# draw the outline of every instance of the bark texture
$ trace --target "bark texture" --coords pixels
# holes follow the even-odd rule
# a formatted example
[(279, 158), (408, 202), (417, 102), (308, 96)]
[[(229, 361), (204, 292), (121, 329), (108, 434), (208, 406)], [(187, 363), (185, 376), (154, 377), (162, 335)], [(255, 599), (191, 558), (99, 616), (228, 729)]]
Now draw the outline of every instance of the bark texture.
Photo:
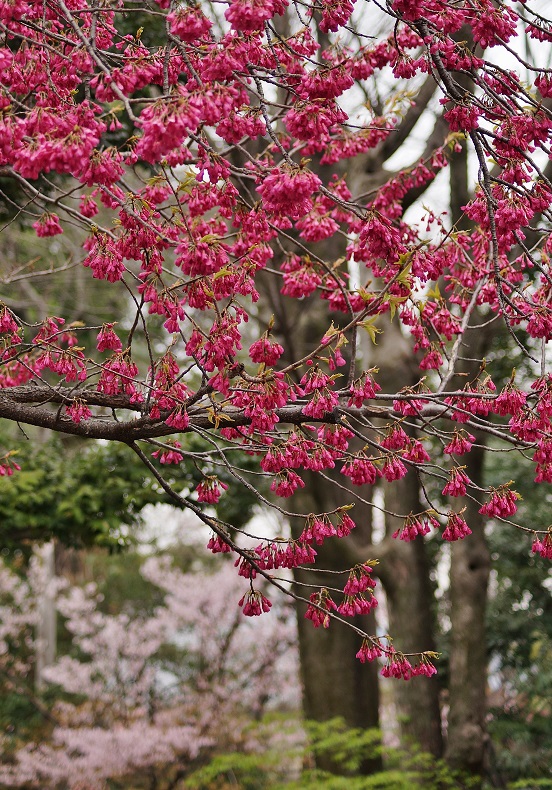
[[(430, 566), (424, 541), (419, 539), (411, 542), (394, 540), (385, 556), (385, 565), (381, 574), (387, 598), (390, 634), (395, 635), (395, 648), (406, 653), (435, 649), (434, 620), (430, 574)], [(420, 677), (394, 687), (395, 699), (399, 714), (399, 723), (402, 741), (418, 743), (423, 750), (438, 757), (442, 755), (443, 744), (439, 698), (440, 686), (437, 678)], [(407, 513), (421, 512), (418, 484), (415, 474), (412, 469), (403, 480), (395, 482), (387, 487), (385, 498), (387, 508), (395, 512)], [(390, 533), (402, 525), (402, 519), (387, 518)]]
[[(450, 706), (446, 758), (451, 767), (468, 771), (475, 776), (484, 774), (487, 738), (485, 724), (486, 704), (487, 652), (485, 629), (485, 617), (490, 566), (490, 557), (484, 533), (484, 528), (477, 504), (467, 498), (465, 517), (473, 533), (467, 539), (454, 543), (451, 548), (451, 572), (450, 576), (451, 624), (449, 696)], [(473, 481), (482, 480), (484, 450), (474, 448), (466, 459), (467, 467), (466, 472)]]
[[(451, 767), (467, 772), (474, 777), (484, 775), (487, 737), (485, 724), (486, 710), (487, 652), (485, 625), (488, 585), (490, 570), (490, 556), (485, 536), (483, 519), (479, 513), (479, 505), (468, 497), (454, 501), (454, 511), (466, 507), (464, 516), (473, 534), (451, 545), (450, 599), (451, 634), (450, 649), (449, 707), (446, 758)], [(457, 223), (463, 222), (462, 229), (469, 226), (461, 208), (469, 200), (467, 148), (463, 146), (462, 151), (452, 158), (450, 175), (452, 220)], [(467, 378), (457, 378), (453, 385), (459, 388), (478, 374), (478, 369), (469, 359), (484, 358), (492, 341), (493, 325), (487, 325), (480, 329), (468, 331), (464, 337), (463, 355), (466, 359), (463, 368)], [(465, 472), (476, 486), (484, 487), (484, 449), (475, 446), (462, 462), (466, 467)], [(480, 315), (475, 312), (473, 322), (485, 324)], [(484, 444), (485, 436), (479, 435), (477, 439), (480, 445)], [(462, 77), (467, 86), (472, 84), (466, 78)]]
[[(304, 617), (306, 605), (299, 605), (298, 616), (301, 674), (303, 689), (303, 706), (305, 718), (320, 721), (341, 717), (349, 727), (368, 729), (379, 727), (379, 702), (378, 667), (375, 663), (361, 664), (354, 656), (360, 646), (360, 639), (352, 629), (338, 622), (332, 622), (330, 628), (313, 628), (312, 623)], [(360, 774), (369, 774), (381, 768), (381, 758), (367, 755), (361, 764)], [(325, 581), (317, 574), (300, 571), (296, 574), (297, 580), (305, 583), (318, 584)], [(369, 632), (375, 632), (375, 624), (373, 614), (353, 621), (357, 626)], [(317, 766), (327, 770), (337, 770), (330, 756), (317, 757)]]
[[(378, 666), (373, 663), (362, 664), (355, 656), (362, 642), (354, 630), (339, 622), (332, 622), (328, 629), (314, 627), (310, 620), (305, 619), (306, 604), (299, 604), (297, 609), (301, 674), (303, 690), (303, 705), (305, 718), (322, 721), (340, 716), (350, 727), (369, 729), (379, 727), (379, 689)], [(295, 570), (296, 591), (306, 599), (314, 589), (323, 587), (343, 589), (348, 574), (339, 573), (354, 564), (370, 557), (362, 552), (369, 549), (371, 537), (371, 508), (358, 504), (353, 511), (358, 527), (348, 539), (330, 539), (317, 549), (320, 567), (337, 573), (320, 573), (302, 569)], [(304, 509), (320, 512), (351, 502), (351, 496), (330, 484), (324, 486), (310, 474), (305, 488), (295, 500)], [(370, 633), (376, 633), (375, 616), (371, 613), (352, 621), (354, 625)], [(381, 768), (381, 759), (367, 755), (361, 766), (360, 773), (369, 774)], [(327, 756), (317, 757), (317, 763), (320, 768), (337, 771), (339, 767)], [(297, 534), (303, 529), (304, 523), (300, 520), (292, 526)]]
[[(387, 598), (389, 629), (397, 649), (406, 653), (435, 649), (435, 619), (433, 611), (429, 561), (425, 542), (420, 538), (411, 542), (405, 542), (392, 537), (409, 513), (419, 513), (425, 509), (420, 500), (420, 484), (415, 468), (411, 468), (403, 479), (384, 485), (385, 519), (385, 537), (382, 547), (386, 556), (378, 570)], [(440, 686), (436, 678), (421, 677), (405, 683), (394, 683), (393, 692), (399, 716), (399, 723), (402, 741), (417, 743), (426, 751), (438, 757), (442, 755), (443, 747), (439, 698)], [(386, 323), (381, 342), (371, 350), (371, 359), (380, 369), (378, 380), (390, 391), (397, 390), (406, 384), (414, 385), (419, 378), (419, 369), (396, 322)]]

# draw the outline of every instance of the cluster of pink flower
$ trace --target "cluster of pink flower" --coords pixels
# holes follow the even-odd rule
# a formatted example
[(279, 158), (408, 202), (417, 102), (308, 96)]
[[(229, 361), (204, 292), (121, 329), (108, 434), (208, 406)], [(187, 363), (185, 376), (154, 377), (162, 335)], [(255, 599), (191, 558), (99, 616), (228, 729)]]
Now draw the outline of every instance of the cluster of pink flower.
[(466, 495), (467, 486), (471, 486), (471, 482), (463, 470), (465, 468), (456, 466), (451, 469), (450, 475), (450, 479), (444, 487), (442, 491), (443, 496), (447, 496), (462, 497)]
[(361, 565), (357, 565), (351, 570), (343, 591), (344, 597), (338, 608), (338, 612), (342, 615), (352, 617), (361, 614), (367, 614), (370, 610), (379, 604), (373, 593), (373, 589), (376, 585), (375, 580), (370, 575), (373, 571), (373, 566), (378, 562), (374, 560), (370, 560)]
[(532, 545), (532, 552), (539, 555), (544, 558), (552, 560), (552, 532), (549, 530), (541, 541), (540, 537), (535, 539)]
[(381, 671), (383, 677), (407, 680), (417, 676), (423, 676), (430, 677), (438, 672), (426, 653), (422, 653), (420, 663), (413, 666), (405, 655), (391, 648), (387, 653), (387, 660), (385, 665)]
[(297, 169), (293, 170), (273, 169), (269, 175), (263, 177), (257, 188), (263, 199), (265, 211), (291, 219), (298, 219), (308, 213), (313, 207), (312, 197), (322, 183), (320, 179), (312, 171)]
[(520, 494), (508, 488), (509, 484), (505, 484), (498, 489), (491, 489), (491, 495), (489, 501), (480, 508), (479, 512), (490, 517), (507, 518), (515, 514), (517, 510), (517, 500), (521, 499)]
[(354, 3), (349, 0), (323, 0), (322, 5), (322, 16), (320, 22), (320, 29), (326, 33), (331, 31), (335, 32), (348, 21), (353, 11)]
[(131, 403), (140, 403), (143, 399), (143, 395), (136, 387), (135, 381), (138, 375), (138, 367), (132, 360), (127, 352), (116, 353), (103, 364), (99, 380), (97, 386), (98, 391), (107, 394), (116, 395), (123, 393), (130, 396)]
[(225, 266), (229, 259), (224, 246), (216, 235), (211, 234), (206, 241), (194, 238), (184, 240), (177, 245), (176, 249), (177, 257), (174, 263), (181, 268), (184, 274), (194, 278), (199, 276), (215, 274)]
[(60, 224), (58, 215), (52, 213), (45, 213), (33, 224), (37, 237), (48, 237), (57, 235), (63, 233), (63, 230)]
[(232, 550), (228, 542), (224, 538), (217, 534), (211, 536), (207, 544), (207, 548), (214, 554), (219, 553), (231, 553)]
[(282, 265), (282, 270), (284, 271), (283, 280), (282, 294), (294, 298), (300, 298), (308, 296), (314, 292), (322, 283), (322, 278), (318, 272), (314, 262), (309, 258), (305, 260), (295, 255), (291, 255)]
[(246, 107), (243, 113), (232, 111), (228, 117), (221, 120), (217, 127), (217, 132), (227, 143), (232, 144), (238, 143), (243, 138), (254, 139), (260, 136), (266, 136), (266, 125), (258, 109)]
[(462, 515), (463, 510), (459, 513), (451, 511), (448, 515), (446, 527), (442, 534), (442, 538), (447, 541), (451, 542), (462, 539), (471, 534), (471, 530)]
[(97, 342), (96, 349), (101, 352), (108, 350), (118, 353), (122, 352), (122, 344), (120, 339), (116, 333), (113, 330), (114, 323), (105, 323), (97, 336)]
[(196, 489), (197, 498), (199, 502), (211, 504), (217, 504), (224, 491), (228, 489), (228, 484), (220, 480), (215, 476), (206, 476), (197, 486)]
[(260, 544), (255, 548), (254, 553), (255, 563), (263, 570), (271, 570), (279, 568), (295, 568), (301, 565), (311, 564), (315, 561), (317, 553), (313, 547), (309, 544), (294, 540), (286, 541), (269, 541), (264, 544)]
[(367, 485), (373, 485), (376, 481), (378, 476), (378, 472), (377, 468), (374, 464), (363, 452), (359, 452), (349, 461), (343, 465), (341, 470), (342, 474), (350, 478), (353, 484), (358, 486)]
[(309, 417), (317, 419), (321, 418), (326, 414), (333, 411), (339, 400), (337, 392), (332, 388), (334, 379), (331, 375), (325, 373), (316, 365), (308, 368), (301, 380), (300, 384), (303, 389), (304, 394), (313, 396), (309, 402), (302, 410), (303, 414)]
[(372, 639), (364, 638), (362, 642), (361, 647), (355, 656), (362, 663), (370, 662), (375, 660), (383, 655), (383, 651), (379, 641), (376, 639)]
[(273, 604), (263, 594), (252, 589), (241, 598), (238, 604), (242, 609), (243, 614), (247, 616), (259, 616), (264, 612), (269, 612)]
[(166, 443), (170, 446), (163, 449), (158, 449), (151, 454), (154, 458), (158, 459), (160, 464), (180, 464), (183, 459), (183, 455), (178, 451), (182, 446), (178, 440), (170, 439)]
[(16, 471), (21, 471), (21, 467), (18, 463), (14, 461), (11, 453), (7, 453), (4, 457), (0, 459), (0, 476), (11, 476)]
[(125, 267), (123, 261), (123, 257), (115, 240), (109, 237), (105, 234), (98, 234), (98, 236), (90, 241), (89, 246), (89, 255), (83, 260), (83, 265), (91, 268), (94, 277), (98, 279), (105, 279), (111, 282), (115, 282), (121, 279), (125, 271)]
[(76, 348), (71, 348), (74, 344), (74, 339), (70, 334), (64, 333), (59, 339), (62, 343), (64, 335), (68, 339), (69, 348), (63, 349), (57, 342), (51, 343), (50, 341), (38, 342), (39, 352), (34, 361), (33, 368), (34, 372), (40, 375), (44, 370), (48, 369), (60, 377), (64, 377), (66, 382), (83, 382), (89, 377), (83, 350)]
[(444, 447), (443, 452), (450, 455), (454, 454), (457, 455), (463, 455), (470, 452), (476, 437), (464, 431), (455, 431), (449, 443)]
[(331, 620), (331, 612), (336, 612), (340, 615), (346, 617), (368, 614), (379, 603), (372, 592), (377, 582), (370, 575), (373, 571), (373, 566), (377, 562), (373, 560), (356, 566), (350, 571), (348, 580), (343, 590), (343, 600), (337, 605), (326, 588), (310, 594), (310, 603), (305, 614), (305, 618), (310, 619), (315, 627), (321, 627), (328, 628)]
[(267, 366), (273, 366), (278, 360), (284, 352), (284, 348), (278, 343), (270, 341), (267, 335), (251, 344), (249, 351), (249, 355), (253, 362), (266, 365)]
[(535, 482), (552, 482), (552, 438), (545, 436), (541, 436), (538, 440), (538, 446), (533, 456), (533, 460), (537, 463)]
[(172, 33), (187, 43), (200, 40), (212, 27), (212, 22), (206, 17), (199, 7), (193, 7), (179, 6), (175, 11), (171, 11), (167, 16), (167, 20), (170, 26)]
[(65, 410), (67, 415), (71, 418), (72, 421), (78, 424), (82, 421), (88, 420), (92, 415), (92, 411), (83, 400), (77, 398), (67, 405)]
[(402, 526), (393, 533), (393, 537), (408, 542), (413, 540), (419, 535), (423, 536), (430, 533), (431, 528), (440, 529), (440, 524), (431, 511), (427, 511), (417, 515), (410, 514), (406, 517)]
[(330, 612), (337, 611), (337, 607), (326, 588), (322, 588), (321, 590), (310, 595), (310, 604), (307, 608), (305, 615), (305, 619), (310, 619), (316, 628), (320, 627), (329, 628), (331, 620), (330, 616)]
[(349, 116), (334, 102), (330, 102), (319, 99), (299, 103), (287, 113), (285, 121), (286, 127), (290, 134), (298, 139), (308, 141), (314, 138), (323, 142), (329, 139), (334, 127), (345, 122)]
[(362, 407), (365, 401), (374, 398), (377, 392), (381, 391), (381, 387), (374, 379), (372, 374), (379, 372), (375, 368), (364, 372), (361, 378), (355, 380), (350, 387), (350, 397), (348, 403), (349, 406), (353, 405), (358, 408)]
[(306, 525), (299, 539), (300, 543), (308, 545), (314, 542), (320, 545), (328, 538), (335, 537), (344, 537), (350, 534), (356, 525), (353, 520), (347, 513), (345, 508), (341, 508), (337, 513), (338, 522), (336, 526), (333, 525), (328, 514), (317, 515), (311, 514), (306, 518)]
[[(471, 104), (462, 105), (458, 104), (453, 107), (444, 113), (444, 118), (448, 121), (451, 131), (457, 131), (468, 132), (477, 128), (481, 112), (475, 105)], [(446, 98), (444, 101), (446, 104)]]
[(392, 645), (384, 647), (379, 638), (364, 638), (361, 647), (356, 655), (361, 663), (371, 662), (383, 656), (387, 659), (381, 671), (382, 677), (408, 680), (417, 676), (431, 677), (438, 671), (430, 659), (439, 657), (435, 654), (425, 652), (419, 655), (419, 664), (413, 665), (404, 654), (396, 651)]

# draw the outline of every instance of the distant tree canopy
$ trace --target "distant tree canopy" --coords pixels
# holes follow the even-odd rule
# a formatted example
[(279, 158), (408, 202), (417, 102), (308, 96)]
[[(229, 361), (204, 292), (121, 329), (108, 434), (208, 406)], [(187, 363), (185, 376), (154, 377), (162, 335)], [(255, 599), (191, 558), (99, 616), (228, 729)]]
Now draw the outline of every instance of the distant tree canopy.
[[(31, 440), (20, 440), (18, 452), (10, 457), (23, 467), (16, 475), (0, 477), (0, 547), (9, 549), (30, 547), (34, 543), (56, 538), (66, 545), (75, 547), (102, 546), (116, 551), (133, 541), (133, 529), (142, 524), (141, 512), (146, 505), (172, 501), (132, 452), (122, 444), (99, 444), (65, 443), (55, 438), (43, 443)], [(251, 516), (257, 498), (245, 488), (240, 496), (225, 502), (225, 516), (241, 527)], [(204, 478), (191, 461), (172, 468), (171, 484), (184, 493), (191, 493)], [(188, 445), (198, 451), (202, 441), (191, 436)], [(228, 476), (223, 473), (219, 476), (222, 481)]]

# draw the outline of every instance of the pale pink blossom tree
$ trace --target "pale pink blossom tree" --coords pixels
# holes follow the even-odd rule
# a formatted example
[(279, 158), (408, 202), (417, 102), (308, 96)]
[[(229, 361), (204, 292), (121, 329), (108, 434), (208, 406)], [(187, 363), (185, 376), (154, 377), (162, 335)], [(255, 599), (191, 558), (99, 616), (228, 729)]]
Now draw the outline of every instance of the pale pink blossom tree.
[[(142, 576), (165, 592), (164, 603), (151, 615), (104, 614), (98, 607), (101, 600), (93, 583), (83, 588), (58, 582), (57, 607), (72, 638), (72, 655), (62, 655), (55, 664), (43, 670), (43, 680), (60, 690), (60, 699), (47, 714), (54, 725), (45, 741), (23, 745), (10, 757), (5, 754), (0, 780), (4, 786), (78, 789), (108, 787), (107, 780), (145, 774), (156, 788), (184, 775), (215, 749), (256, 749), (255, 734), (246, 732), (252, 718), (258, 719), (270, 706), (297, 710), (300, 702), (294, 620), (283, 599), (275, 617), (265, 619), (258, 631), (237, 607), (227, 607), (228, 597), (237, 594), (242, 585), (228, 562), (214, 574), (186, 574), (172, 566), (169, 557), (152, 557), (144, 562)], [(2, 566), (0, 570), (3, 621), (2, 670), (16, 689), (31, 673), (34, 644), (32, 636), (41, 589), (37, 577), (26, 581)], [(163, 649), (177, 652), (173, 661), (163, 657)]]

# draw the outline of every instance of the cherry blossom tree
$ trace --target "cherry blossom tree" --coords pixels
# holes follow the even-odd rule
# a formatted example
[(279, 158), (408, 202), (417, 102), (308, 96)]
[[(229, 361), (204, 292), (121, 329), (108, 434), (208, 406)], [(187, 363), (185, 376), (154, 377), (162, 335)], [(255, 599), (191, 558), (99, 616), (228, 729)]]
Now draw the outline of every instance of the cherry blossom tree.
[[(548, 67), (552, 29), (541, 4), (461, 0), (319, 3), (231, 0), (220, 8), (166, 2), (122, 5), (6, 0), (0, 4), (3, 79), (0, 148), (2, 175), (13, 187), (5, 195), (40, 237), (51, 239), (74, 225), (82, 230), (82, 253), (76, 262), (124, 296), (125, 309), (100, 326), (68, 324), (61, 315), (30, 323), (6, 298), (0, 310), (2, 353), (0, 417), (66, 434), (128, 444), (175, 503), (192, 511), (213, 530), (208, 549), (232, 554), (250, 589), (237, 603), (247, 616), (269, 612), (271, 595), (257, 586), (262, 577), (302, 602), (308, 620), (324, 630), (332, 621), (350, 624), (361, 662), (383, 661), (382, 674), (404, 679), (435, 674), (433, 646), (420, 646), (410, 655), (353, 617), (374, 615), (374, 572), (385, 578), (385, 556), (376, 567), (370, 539), (329, 575), (303, 574), (310, 567), (328, 570), (326, 547), (360, 533), (375, 509), (382, 510), (405, 557), (421, 564), (425, 535), (453, 543), (452, 602), (465, 598), (471, 616), (459, 615), (449, 735), (465, 756), (481, 741), (482, 716), (462, 708), (472, 656), (484, 657), (481, 617), (488, 575), (483, 523), (490, 517), (527, 533), (528, 549), (545, 558), (552, 557), (552, 534), (516, 520), (518, 493), (509, 478), (489, 489), (480, 474), (485, 452), (518, 452), (533, 457), (536, 483), (552, 483), (552, 380), (547, 371), (547, 343), (552, 332), (549, 261), (552, 186), (550, 156), (552, 73)], [(227, 494), (220, 470), (231, 475), (230, 485), (255, 490), (261, 475), (272, 491), (258, 498), (295, 529), (245, 549), (238, 532), (210, 508)], [(487, 356), (491, 337), (500, 324), (529, 361), (528, 373), (497, 388)], [(420, 159), (398, 170), (380, 168), (432, 114), (437, 120)], [(405, 211), (449, 166), (454, 180), (450, 217), (438, 199), (409, 220)], [(166, 470), (188, 457), (204, 475), (194, 492), (178, 490)], [(315, 486), (340, 491), (335, 508), (302, 506)], [(402, 592), (393, 572), (395, 612), (428, 597), (426, 589)], [(10, 294), (21, 280), (45, 273), (23, 265), (3, 278)], [(256, 474), (240, 470), (235, 453), (245, 450), (259, 461)], [(0, 468), (8, 476), (19, 468), (8, 446)], [(189, 442), (197, 434), (211, 447), (200, 452)], [(285, 569), (296, 569), (296, 584), (290, 591)], [(152, 23), (127, 32), (143, 16)], [(303, 317), (295, 326), (285, 319), (290, 313)], [(470, 696), (482, 699), (481, 681)], [(279, 305), (271, 320), (267, 303)]]
[(14, 750), (5, 738), (2, 744), (3, 760), (0, 777), (2, 786), (92, 788), (107, 788), (109, 779), (125, 779), (139, 773), (153, 787), (170, 787), (212, 753), (213, 747), (233, 749), (255, 749), (255, 735), (246, 733), (252, 717), (260, 718), (268, 706), (298, 707), (295, 629), (291, 609), (279, 595), (276, 616), (263, 619), (260, 630), (226, 602), (246, 584), (234, 574), (231, 563), (223, 563), (205, 586), (198, 585), (198, 573), (184, 573), (173, 566), (169, 556), (149, 557), (140, 568), (143, 578), (163, 592), (164, 601), (151, 615), (136, 613), (107, 614), (100, 608), (102, 597), (93, 583), (79, 588), (60, 578), (48, 579), (37, 556), (32, 560), (26, 580), (2, 565), (0, 569), (0, 592), (2, 627), (0, 634), (0, 676), (4, 687), (26, 692), (37, 646), (35, 631), (41, 601), (48, 586), (72, 639), (72, 650), (43, 671), (43, 680), (60, 691), (58, 700), (51, 708), (38, 702), (48, 727), (39, 743), (30, 742)]

